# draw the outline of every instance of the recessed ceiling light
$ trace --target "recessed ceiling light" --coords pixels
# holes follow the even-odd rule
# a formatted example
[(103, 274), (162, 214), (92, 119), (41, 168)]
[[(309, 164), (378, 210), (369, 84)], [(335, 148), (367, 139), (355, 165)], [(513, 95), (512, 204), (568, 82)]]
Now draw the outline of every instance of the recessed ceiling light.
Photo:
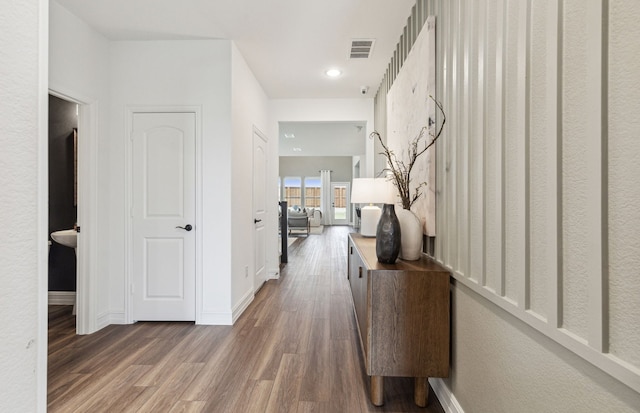
[(326, 75), (330, 77), (337, 77), (341, 75), (341, 71), (338, 69), (337, 69), (333, 68), (335, 69), (330, 69), (325, 72)]

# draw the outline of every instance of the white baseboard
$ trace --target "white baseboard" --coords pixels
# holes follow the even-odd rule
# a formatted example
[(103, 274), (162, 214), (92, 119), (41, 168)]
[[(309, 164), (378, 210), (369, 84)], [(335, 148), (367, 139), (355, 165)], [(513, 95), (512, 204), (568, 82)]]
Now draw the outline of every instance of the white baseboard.
[(113, 311), (101, 313), (98, 317), (97, 326), (97, 331), (109, 325), (114, 324), (120, 324), (118, 325), (127, 324), (131, 324), (125, 322), (125, 315), (123, 311)]
[(251, 303), (254, 299), (255, 296), (251, 288), (232, 310), (232, 323), (235, 324), (235, 323), (241, 315)]
[(75, 305), (75, 299), (76, 293), (73, 291), (48, 291), (48, 305)]
[(267, 271), (267, 280), (274, 279), (279, 279), (280, 274), (279, 269), (271, 269)]
[(465, 413), (455, 397), (451, 392), (444, 382), (444, 380), (440, 378), (430, 378), (429, 382), (435, 394), (443, 408), (446, 413)]
[(203, 325), (233, 325), (233, 318), (231, 312), (203, 312), (198, 316), (196, 316), (196, 324)]

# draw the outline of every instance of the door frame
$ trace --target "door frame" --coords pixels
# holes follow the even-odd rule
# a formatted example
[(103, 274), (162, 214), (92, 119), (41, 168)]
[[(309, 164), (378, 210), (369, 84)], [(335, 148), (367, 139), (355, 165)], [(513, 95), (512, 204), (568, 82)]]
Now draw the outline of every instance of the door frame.
[(48, 94), (68, 101), (78, 105), (78, 142), (78, 181), (77, 194), (78, 198), (77, 213), (77, 221), (81, 228), (76, 251), (76, 334), (81, 335), (92, 333), (105, 326), (99, 323), (97, 310), (98, 272), (97, 262), (98, 242), (98, 196), (96, 188), (98, 188), (97, 128), (98, 118), (98, 104), (96, 100), (71, 90), (50, 84)]
[[(133, 181), (133, 143), (132, 138), (133, 118), (135, 113), (195, 113), (195, 208), (195, 229), (202, 228), (202, 129), (201, 125), (202, 119), (202, 107), (190, 105), (167, 106), (137, 105), (126, 105), (126, 129), (123, 135), (125, 151), (125, 229), (124, 252), (125, 258), (124, 291), (124, 323), (133, 324), (132, 282), (133, 260), (133, 225), (132, 221)], [(195, 234), (195, 323), (199, 324), (202, 317), (202, 299), (201, 294), (203, 282), (202, 273), (202, 231), (196, 229)]]
[[(263, 285), (267, 281), (268, 277), (267, 262), (267, 246), (266, 237), (265, 237), (264, 254), (264, 279), (260, 280), (256, 279), (256, 275), (257, 268), (255, 268), (256, 235), (254, 226), (253, 233), (253, 249), (254, 253), (253, 284), (253, 293), (257, 292)], [(264, 171), (265, 176), (264, 180), (266, 185), (267, 181), (269, 167), (268, 148), (268, 138), (263, 132), (254, 125), (253, 124), (252, 132), (252, 156), (256, 155), (253, 149), (255, 148), (254, 143), (256, 137), (263, 141), (265, 149), (265, 160)], [(252, 158), (252, 215), (255, 215), (255, 187), (255, 163), (253, 157)], [(268, 215), (268, 201), (267, 192), (265, 186), (265, 219)], [(265, 220), (264, 226), (265, 236), (267, 230), (267, 223)]]
[[(331, 225), (349, 225), (351, 220), (351, 199), (350, 201), (351, 183), (349, 182), (337, 182), (332, 181), (330, 184), (330, 194), (332, 203), (331, 208)], [(345, 222), (341, 222), (336, 224), (334, 213), (335, 211), (334, 186), (345, 186), (346, 188), (345, 196), (346, 200), (345, 210), (346, 215)]]

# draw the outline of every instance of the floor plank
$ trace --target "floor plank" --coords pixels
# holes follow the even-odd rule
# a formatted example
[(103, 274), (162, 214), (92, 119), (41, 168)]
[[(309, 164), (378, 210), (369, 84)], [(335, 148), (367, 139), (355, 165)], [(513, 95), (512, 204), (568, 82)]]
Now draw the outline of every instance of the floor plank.
[(111, 325), (89, 336), (75, 336), (75, 317), (71, 315), (71, 306), (49, 306), (48, 408), (50, 412), (250, 412), (350, 412), (415, 412), (440, 413), (444, 411), (432, 393), (427, 408), (419, 408), (413, 404), (413, 380), (405, 378), (385, 378), (385, 406), (373, 407), (368, 398), (369, 377), (365, 374), (346, 275), (346, 251), (348, 227), (325, 227), (322, 234), (299, 237), (289, 250), (289, 263), (282, 268), (280, 279), (267, 281), (256, 295), (254, 300), (234, 326), (202, 326), (181, 322), (140, 322), (133, 325)]

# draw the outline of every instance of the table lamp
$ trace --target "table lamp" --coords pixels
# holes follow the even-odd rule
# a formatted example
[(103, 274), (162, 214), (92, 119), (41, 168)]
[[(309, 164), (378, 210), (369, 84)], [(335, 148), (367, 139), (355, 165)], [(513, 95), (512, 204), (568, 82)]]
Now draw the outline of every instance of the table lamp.
[(369, 204), (361, 208), (361, 222), (360, 234), (365, 237), (375, 237), (378, 223), (381, 213), (381, 209), (375, 204), (394, 203), (393, 192), (393, 184), (385, 178), (354, 178), (352, 184), (351, 203)]

